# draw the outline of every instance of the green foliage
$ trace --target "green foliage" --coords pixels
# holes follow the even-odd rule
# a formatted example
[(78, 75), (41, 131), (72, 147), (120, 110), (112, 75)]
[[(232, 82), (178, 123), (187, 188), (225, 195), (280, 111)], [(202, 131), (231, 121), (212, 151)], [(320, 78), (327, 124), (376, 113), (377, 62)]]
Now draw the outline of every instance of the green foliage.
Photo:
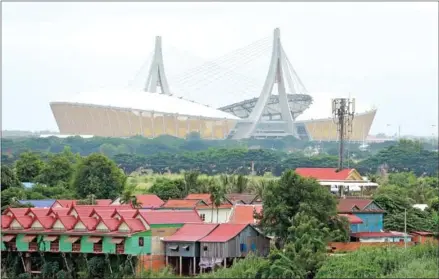
[(64, 186), (69, 183), (71, 179), (74, 172), (74, 166), (67, 156), (61, 153), (61, 154), (50, 155), (48, 160), (41, 171), (36, 180), (40, 183), (52, 186), (54, 186), (64, 182)]
[(1, 191), (1, 201), (2, 211), (9, 206), (17, 206), (18, 204), (18, 200), (26, 199), (26, 195), (24, 189), (15, 187), (12, 187), (5, 190)]
[(24, 153), (20, 154), (19, 160), (17, 160), (15, 168), (16, 168), (17, 179), (22, 182), (35, 182), (36, 177), (39, 175), (44, 167), (44, 163), (41, 159), (39, 155), (29, 152)]
[(425, 244), (412, 247), (405, 249), (397, 247), (385, 248), (364, 248), (357, 251), (339, 256), (333, 256), (328, 259), (318, 271), (316, 278), (436, 278), (439, 271), (437, 264), (437, 246)]
[(97, 199), (107, 198), (114, 199), (122, 192), (126, 179), (126, 177), (123, 172), (119, 169), (115, 163), (103, 155), (101, 154), (91, 154), (83, 159), (79, 164), (74, 175), (73, 186), (79, 198), (84, 198), (91, 194), (95, 194)]
[(180, 179), (176, 180), (165, 178), (160, 178), (155, 181), (155, 183), (149, 189), (148, 191), (153, 194), (155, 194), (163, 200), (183, 198), (183, 194), (185, 186), (185, 185), (184, 181)]
[(263, 192), (264, 204), (264, 208), (262, 216), (256, 216), (261, 219), (261, 227), (269, 234), (276, 235), (279, 247), (282, 247), (289, 237), (290, 232), (288, 230), (294, 223), (294, 216), (301, 211), (314, 218), (319, 222), (328, 226), (332, 217), (336, 215), (336, 201), (332, 194), (314, 180), (304, 178), (298, 175), (293, 171), (286, 171), (278, 181), (270, 181)]
[(262, 278), (262, 272), (268, 268), (269, 262), (265, 259), (256, 256), (250, 253), (245, 259), (236, 260), (231, 268), (220, 268), (215, 271), (210, 273), (205, 273), (198, 276), (201, 278), (249, 278), (247, 279), (254, 278)]
[(18, 179), (14, 171), (8, 166), (3, 165), (2, 167), (1, 165), (1, 191), (5, 190), (9, 188), (14, 187), (22, 188), (23, 186)]

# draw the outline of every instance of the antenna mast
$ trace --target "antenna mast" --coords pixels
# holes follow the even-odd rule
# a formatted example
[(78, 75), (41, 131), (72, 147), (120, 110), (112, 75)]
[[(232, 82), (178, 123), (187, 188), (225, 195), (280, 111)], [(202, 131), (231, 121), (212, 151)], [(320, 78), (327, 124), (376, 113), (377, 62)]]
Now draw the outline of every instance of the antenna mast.
[(339, 150), (338, 171), (343, 170), (343, 161), (344, 141), (349, 138), (349, 137), (352, 132), (352, 127), (355, 110), (355, 99), (343, 98), (332, 99), (332, 113), (334, 122), (337, 126), (337, 130), (339, 141)]

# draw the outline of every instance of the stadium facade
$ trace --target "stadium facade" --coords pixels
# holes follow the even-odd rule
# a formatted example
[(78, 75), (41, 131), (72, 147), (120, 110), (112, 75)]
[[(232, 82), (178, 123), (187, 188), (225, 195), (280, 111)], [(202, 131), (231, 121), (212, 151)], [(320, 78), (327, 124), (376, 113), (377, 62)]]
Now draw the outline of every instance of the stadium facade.
[[(139, 135), (150, 138), (167, 135), (183, 138), (193, 132), (199, 133), (202, 139), (210, 139), (281, 138), (290, 135), (304, 140), (327, 141), (337, 141), (337, 127), (331, 118), (304, 120), (296, 119), (313, 104), (313, 98), (309, 94), (292, 67), (280, 42), (279, 30), (277, 28), (274, 33), (272, 58), (266, 80), (259, 97), (239, 102), (217, 109), (177, 97), (172, 95), (165, 75), (160, 37), (156, 37), (155, 53), (145, 87), (144, 91), (87, 92), (67, 99), (49, 103), (61, 134), (76, 135), (88, 135), (108, 137), (130, 137)], [(377, 110), (373, 110), (355, 114), (350, 141), (362, 141), (368, 135)], [(158, 86), (162, 92), (157, 93)], [(277, 87), (277, 93), (272, 91)]]

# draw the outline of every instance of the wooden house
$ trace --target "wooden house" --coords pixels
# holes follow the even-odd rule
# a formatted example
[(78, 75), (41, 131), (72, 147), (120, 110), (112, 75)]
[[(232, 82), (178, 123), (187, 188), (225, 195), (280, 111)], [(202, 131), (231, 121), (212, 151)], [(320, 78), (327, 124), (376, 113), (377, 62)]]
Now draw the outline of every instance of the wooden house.
[(217, 224), (186, 224), (172, 235), (164, 238), (165, 245), (166, 265), (170, 264), (177, 268), (178, 272), (180, 275), (184, 274), (193, 275), (197, 274), (197, 268), (200, 256), (200, 243), (197, 241), (206, 236), (218, 226)]
[(228, 223), (218, 225), (209, 235), (199, 240), (200, 244), (200, 266), (203, 268), (212, 267), (216, 264), (223, 263), (225, 267), (232, 262), (234, 258), (243, 258), (250, 252), (263, 256), (265, 256), (269, 254), (270, 239), (261, 233), (251, 225), (247, 224), (229, 224)]

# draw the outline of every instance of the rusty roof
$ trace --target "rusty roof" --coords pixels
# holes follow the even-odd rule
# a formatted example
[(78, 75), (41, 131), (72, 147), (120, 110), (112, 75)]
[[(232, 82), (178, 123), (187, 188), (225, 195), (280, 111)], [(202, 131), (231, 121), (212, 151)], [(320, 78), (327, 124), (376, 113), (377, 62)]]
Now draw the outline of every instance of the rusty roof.
[(404, 237), (404, 233), (396, 232), (359, 232), (357, 233), (351, 233), (351, 236), (357, 238), (372, 238), (391, 237)]
[[(346, 198), (345, 198), (341, 198), (343, 199), (338, 199), (337, 210), (338, 213), (351, 213), (356, 211), (361, 212), (365, 212), (366, 207), (370, 204), (374, 202), (373, 200), (369, 199)], [(367, 212), (384, 212), (384, 210), (380, 209), (378, 210), (367, 210)], [(355, 207), (359, 208), (357, 209), (359, 210), (355, 210)]]
[(235, 237), (245, 229), (248, 225), (249, 224), (238, 224), (222, 223), (224, 224), (219, 224), (212, 232), (205, 237), (199, 240), (201, 242), (226, 242)]
[(164, 208), (194, 208), (198, 205), (207, 205), (204, 201), (200, 200), (196, 200), (176, 199), (170, 199), (161, 207)]
[(186, 224), (177, 231), (172, 235), (167, 237), (165, 237), (164, 241), (189, 242), (194, 242), (199, 240), (206, 236), (214, 230), (218, 225), (219, 224)]

